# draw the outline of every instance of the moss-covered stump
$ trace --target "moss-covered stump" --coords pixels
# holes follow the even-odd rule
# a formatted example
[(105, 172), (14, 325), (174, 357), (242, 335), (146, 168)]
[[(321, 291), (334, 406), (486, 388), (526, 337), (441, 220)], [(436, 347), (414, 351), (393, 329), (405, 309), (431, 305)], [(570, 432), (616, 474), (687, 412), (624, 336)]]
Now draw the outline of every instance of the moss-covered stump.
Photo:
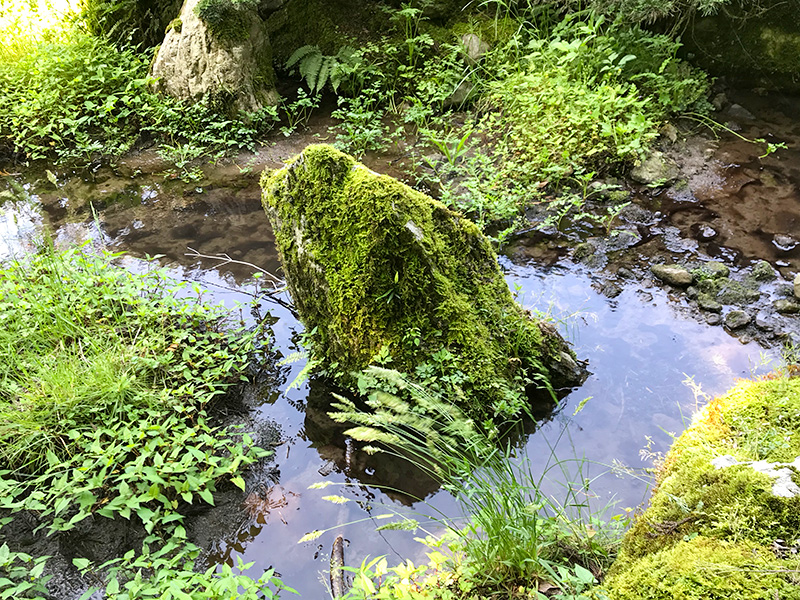
[(490, 245), (476, 226), (445, 206), (391, 178), (374, 173), (330, 146), (311, 146), (282, 169), (262, 176), (263, 204), (273, 226), (288, 285), (301, 319), (312, 334), (315, 357), (327, 372), (339, 372), (346, 386), (355, 383), (354, 375), (372, 363), (388, 365), (417, 379), (444, 378), (464, 392), (464, 406), (474, 417), (517, 414), (534, 391), (576, 384), (583, 375), (566, 343), (550, 325), (534, 320), (513, 300)]
[(694, 424), (675, 441), (663, 464), (649, 508), (636, 521), (624, 540), (622, 551), (604, 585), (612, 600), (621, 599), (795, 599), (800, 598), (800, 480), (800, 379), (777, 379), (740, 383), (726, 395), (711, 401), (696, 418)]

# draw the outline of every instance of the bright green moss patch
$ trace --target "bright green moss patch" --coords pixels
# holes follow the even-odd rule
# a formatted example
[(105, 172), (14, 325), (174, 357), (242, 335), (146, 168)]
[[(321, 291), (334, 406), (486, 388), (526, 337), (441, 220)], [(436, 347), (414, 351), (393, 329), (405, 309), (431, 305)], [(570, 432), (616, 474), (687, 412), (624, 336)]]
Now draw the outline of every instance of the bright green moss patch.
[(475, 225), (438, 203), (391, 178), (375, 174), (330, 146), (310, 146), (285, 169), (263, 175), (263, 204), (271, 220), (290, 289), (301, 318), (313, 335), (316, 358), (329, 370), (351, 375), (376, 362), (413, 375), (419, 379), (448, 377), (463, 390), (474, 415), (516, 414), (525, 403), (525, 388), (547, 387), (546, 376), (556, 377), (556, 386), (566, 381), (556, 375), (558, 366), (575, 364), (561, 337), (530, 318), (513, 300), (497, 264), (495, 253)]
[(624, 573), (618, 574), (610, 580), (606, 590), (612, 598), (621, 600), (670, 599), (692, 600), (729, 599), (761, 599), (766, 600), (800, 598), (800, 590), (795, 583), (797, 559), (784, 561), (776, 559), (770, 548), (730, 543), (698, 536), (688, 541), (681, 541), (668, 549), (647, 556), (626, 566)]
[(202, 19), (214, 37), (220, 40), (235, 42), (247, 40), (250, 34), (250, 26), (255, 16), (254, 12), (257, 8), (257, 2), (253, 0), (201, 0), (194, 9), (197, 16)]
[[(623, 552), (606, 584), (615, 598), (775, 598), (800, 598), (800, 580), (797, 576), (798, 558), (791, 552), (800, 537), (800, 498), (778, 487), (779, 480), (761, 471), (757, 461), (765, 461), (779, 468), (793, 462), (800, 454), (800, 383), (797, 379), (780, 378), (740, 383), (725, 396), (715, 399), (700, 413), (692, 426), (677, 439), (667, 457), (649, 508), (639, 517), (623, 543)], [(787, 466), (791, 481), (797, 482), (796, 469)], [(773, 551), (779, 545), (788, 544), (789, 551)]]

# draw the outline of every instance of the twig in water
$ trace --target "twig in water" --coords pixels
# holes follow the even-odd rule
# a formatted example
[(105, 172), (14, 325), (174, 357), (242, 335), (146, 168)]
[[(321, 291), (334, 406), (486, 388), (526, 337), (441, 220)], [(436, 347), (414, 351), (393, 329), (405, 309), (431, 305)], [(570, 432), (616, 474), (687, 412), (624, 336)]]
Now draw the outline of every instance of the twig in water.
[(269, 277), (272, 281), (274, 287), (284, 287), (286, 284), (284, 280), (274, 275), (268, 271), (251, 263), (234, 259), (227, 254), (224, 253), (216, 255), (208, 255), (200, 253), (196, 250), (190, 247), (186, 247), (189, 251), (184, 255), (196, 258), (203, 258), (222, 261), (218, 266), (218, 267), (230, 264), (238, 264), (251, 267)]

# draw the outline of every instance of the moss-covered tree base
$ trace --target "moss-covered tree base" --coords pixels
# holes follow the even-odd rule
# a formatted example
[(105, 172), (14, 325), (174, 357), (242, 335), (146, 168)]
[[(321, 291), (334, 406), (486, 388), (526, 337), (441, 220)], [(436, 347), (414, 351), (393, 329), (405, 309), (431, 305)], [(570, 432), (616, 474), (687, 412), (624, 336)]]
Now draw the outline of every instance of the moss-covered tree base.
[[(650, 506), (636, 521), (624, 540), (623, 550), (604, 585), (611, 599), (635, 599), (796, 599), (800, 597), (800, 496), (791, 494), (792, 484), (800, 494), (798, 472), (791, 464), (800, 456), (800, 379), (779, 379), (741, 383), (726, 395), (710, 402), (687, 431), (677, 439), (664, 462)], [(779, 479), (765, 472), (787, 467), (783, 488)]]
[(353, 374), (376, 362), (424, 379), (437, 370), (464, 391), (465, 408), (475, 417), (515, 414), (524, 407), (527, 391), (577, 384), (583, 374), (562, 338), (553, 328), (536, 321), (514, 302), (489, 244), (476, 226), (437, 202), (391, 178), (374, 173), (330, 146), (310, 146), (285, 168), (262, 176), (263, 205), (272, 223), (289, 288), (303, 323), (313, 335), (315, 356), (327, 371), (342, 373), (345, 385), (354, 383)]

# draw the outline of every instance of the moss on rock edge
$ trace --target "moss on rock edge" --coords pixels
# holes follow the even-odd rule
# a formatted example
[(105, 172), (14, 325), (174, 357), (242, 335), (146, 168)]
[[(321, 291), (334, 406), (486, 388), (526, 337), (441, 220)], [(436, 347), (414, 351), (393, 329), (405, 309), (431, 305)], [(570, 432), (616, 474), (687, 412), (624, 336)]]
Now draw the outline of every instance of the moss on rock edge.
[[(774, 478), (759, 470), (758, 460), (785, 466), (800, 456), (800, 379), (781, 378), (742, 382), (725, 395), (711, 401), (673, 445), (664, 462), (649, 508), (639, 517), (624, 539), (622, 551), (603, 587), (612, 600), (729, 598), (748, 599), (800, 599), (800, 559), (796, 553), (800, 542), (800, 496), (780, 496)], [(796, 468), (790, 467), (793, 481), (797, 481)]]
[(313, 333), (315, 357), (328, 369), (344, 373), (345, 385), (354, 383), (352, 375), (366, 368), (380, 352), (395, 369), (412, 374), (435, 353), (445, 350), (452, 356), (455, 369), (467, 375), (462, 385), (471, 416), (514, 415), (525, 405), (525, 390), (575, 384), (582, 374), (565, 342), (553, 328), (534, 320), (514, 301), (488, 242), (474, 224), (437, 202), (391, 178), (374, 173), (330, 146), (310, 146), (283, 169), (262, 175), (263, 205), (272, 223), (289, 288), (303, 323)]

